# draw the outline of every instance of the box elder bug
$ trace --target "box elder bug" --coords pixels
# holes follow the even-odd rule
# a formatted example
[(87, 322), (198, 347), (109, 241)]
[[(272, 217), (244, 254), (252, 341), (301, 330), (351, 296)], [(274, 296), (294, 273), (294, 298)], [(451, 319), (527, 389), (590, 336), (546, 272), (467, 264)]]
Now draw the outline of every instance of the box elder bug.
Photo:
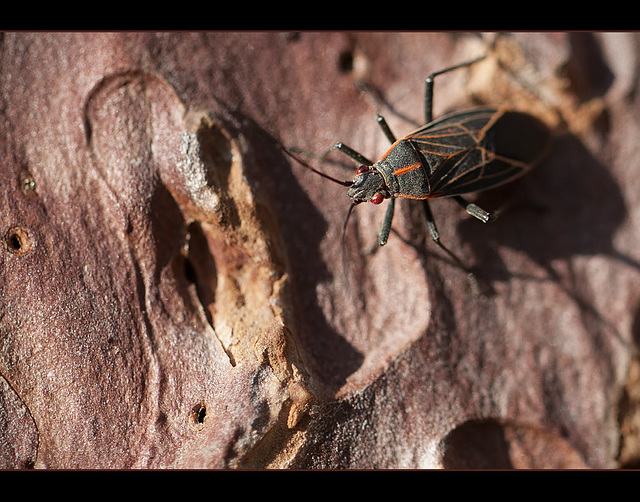
[(442, 244), (428, 201), (438, 197), (451, 197), (471, 215), (485, 223), (494, 219), (490, 213), (463, 198), (464, 194), (486, 190), (511, 181), (525, 173), (542, 157), (550, 142), (551, 134), (547, 126), (538, 119), (528, 114), (499, 107), (482, 107), (452, 113), (434, 121), (432, 115), (433, 87), (436, 76), (482, 61), (483, 57), (433, 73), (427, 77), (425, 88), (425, 124), (399, 140), (393, 134), (384, 118), (378, 114), (378, 123), (392, 145), (379, 161), (373, 162), (343, 143), (337, 143), (331, 148), (340, 150), (360, 164), (352, 181), (342, 181), (315, 169), (285, 149), (285, 152), (307, 168), (324, 177), (349, 188), (348, 193), (351, 201), (344, 228), (354, 207), (362, 202), (381, 203), (386, 199), (390, 199), (379, 236), (379, 245), (385, 245), (390, 233), (396, 198), (418, 199), (422, 201), (430, 235), (434, 242), (471, 276), (469, 270), (455, 254)]

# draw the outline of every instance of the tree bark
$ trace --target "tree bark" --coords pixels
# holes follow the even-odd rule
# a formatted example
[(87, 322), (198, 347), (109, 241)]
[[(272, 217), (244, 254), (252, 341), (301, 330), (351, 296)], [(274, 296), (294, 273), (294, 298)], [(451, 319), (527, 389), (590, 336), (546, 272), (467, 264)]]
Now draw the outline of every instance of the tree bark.
[[(604, 468), (637, 466), (640, 458), (637, 344), (640, 338), (640, 241), (639, 178), (635, 174), (640, 104), (637, 93), (639, 35), (536, 33), (493, 35), (433, 33), (11, 33), (0, 39), (0, 88), (2, 132), (0, 294), (0, 463), (3, 468)], [(307, 170), (284, 153), (281, 144), (334, 178), (351, 179), (354, 162), (337, 152), (322, 155), (339, 140), (377, 160), (390, 146), (375, 121), (376, 111), (384, 115), (398, 138), (422, 123), (425, 77), (431, 72), (487, 54), (485, 61), (436, 78), (434, 115), (479, 104), (505, 105), (539, 116), (555, 132), (551, 151), (531, 173), (507, 186), (478, 195), (477, 203), (501, 217), (484, 226), (447, 199), (432, 202), (442, 241), (472, 266), (481, 291), (471, 288), (466, 276), (429, 238), (420, 203), (400, 200), (388, 245), (375, 246), (384, 208), (360, 204), (341, 238), (348, 202), (345, 189)]]

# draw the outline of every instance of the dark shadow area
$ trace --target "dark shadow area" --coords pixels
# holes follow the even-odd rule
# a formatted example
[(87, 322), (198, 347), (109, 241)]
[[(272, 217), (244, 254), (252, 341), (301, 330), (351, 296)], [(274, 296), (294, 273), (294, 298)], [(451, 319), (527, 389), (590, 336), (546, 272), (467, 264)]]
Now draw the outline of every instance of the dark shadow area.
[[(603, 294), (587, 288), (590, 284), (572, 264), (571, 259), (580, 256), (608, 256), (628, 266), (636, 273), (640, 270), (640, 260), (616, 250), (612, 240), (628, 214), (620, 188), (608, 168), (598, 161), (575, 136), (567, 134), (557, 139), (548, 158), (531, 172), (512, 184), (490, 192), (479, 194), (477, 204), (490, 211), (503, 207), (504, 211), (495, 222), (484, 225), (470, 218), (463, 218), (458, 227), (460, 238), (467, 243), (473, 254), (474, 271), (485, 291), (491, 291), (491, 284), (497, 281), (506, 281), (516, 277), (538, 281), (554, 281), (576, 304), (582, 313), (581, 318), (586, 330), (592, 335), (592, 343), (601, 351), (609, 351), (607, 340), (612, 336), (626, 344), (619, 331), (596, 310), (591, 299), (594, 294)], [(532, 277), (504, 264), (496, 252), (501, 246), (524, 252), (546, 272), (544, 276)]]
[[(200, 222), (191, 222), (188, 227), (188, 255), (184, 260), (184, 268), (186, 279), (195, 285), (197, 294), (210, 326), (214, 325), (211, 311), (208, 306), (215, 303), (215, 299), (216, 289), (218, 281), (217, 275), (218, 273), (215, 258), (212, 254), (208, 244), (207, 239)], [(185, 293), (185, 300), (191, 296)]]
[(615, 76), (608, 66), (598, 40), (593, 33), (576, 33), (567, 33), (572, 55), (561, 70), (564, 77), (568, 78), (571, 83), (571, 91), (583, 101), (596, 97), (602, 97), (613, 84)]
[(479, 194), (476, 200), (477, 204), (490, 211), (498, 209), (501, 213), (497, 221), (484, 225), (470, 218), (463, 218), (458, 226), (459, 235), (473, 251), (478, 275), (489, 281), (507, 280), (518, 271), (506, 269), (494, 251), (497, 247), (504, 246), (523, 251), (535, 262), (547, 269), (550, 279), (557, 279), (550, 262), (559, 259), (566, 259), (578, 255), (608, 255), (640, 271), (640, 262), (637, 258), (621, 253), (614, 248), (612, 240), (615, 233), (626, 217), (627, 212), (620, 188), (608, 169), (592, 156), (575, 136), (565, 135), (556, 140), (547, 159), (518, 181), (495, 190)]
[(513, 422), (488, 418), (468, 421), (461, 424), (450, 432), (443, 440), (441, 446), (443, 451), (442, 464), (445, 469), (562, 469), (583, 468), (588, 467), (581, 457), (564, 438), (547, 430)]
[[(526, 252), (529, 257), (548, 271), (550, 279), (558, 279), (551, 265), (552, 261), (580, 255), (606, 255), (626, 264), (636, 270), (640, 270), (640, 257), (626, 255), (616, 250), (613, 244), (614, 235), (627, 216), (627, 211), (621, 191), (609, 168), (596, 159), (575, 135), (566, 133), (556, 136), (550, 152), (540, 165), (514, 183), (479, 195), (476, 203), (490, 211), (505, 208), (497, 222), (487, 225), (479, 225), (467, 218), (460, 223), (459, 230), (462, 239), (469, 243), (474, 252), (476, 263), (481, 264), (479, 272), (488, 280), (506, 280), (518, 271), (509, 271), (496, 257), (491, 248), (505, 246)], [(568, 81), (572, 92), (583, 102), (595, 97), (603, 97), (616, 79), (604, 58), (598, 40), (590, 33), (568, 34), (572, 55), (560, 71)], [(593, 125), (594, 129), (605, 138), (609, 134), (607, 110)]]
[(444, 454), (442, 460), (443, 468), (448, 469), (514, 469), (509, 452), (509, 444), (505, 436), (503, 427), (498, 423), (492, 420), (467, 421), (447, 435), (443, 441)]
[[(471, 244), (476, 260), (487, 280), (506, 280), (518, 271), (508, 271), (489, 249), (493, 246), (505, 246), (524, 251), (536, 262), (547, 269), (550, 279), (557, 279), (551, 265), (551, 261), (579, 255), (607, 255), (640, 271), (640, 258), (623, 254), (614, 248), (612, 240), (616, 231), (626, 218), (627, 212), (621, 191), (609, 168), (594, 157), (576, 136), (566, 133), (555, 137), (551, 150), (542, 163), (516, 182), (479, 195), (476, 202), (489, 211), (505, 209), (497, 222), (489, 225), (476, 225), (467, 218), (459, 226), (461, 238)], [(607, 65), (600, 46), (600, 41), (591, 33), (568, 34), (571, 51), (570, 58), (559, 71), (569, 83), (570, 90), (582, 102), (605, 95), (614, 82), (615, 76)], [(592, 126), (604, 138), (610, 133), (607, 109)]]
[(161, 182), (155, 184), (153, 196), (149, 204), (149, 217), (151, 225), (151, 232), (156, 244), (156, 279), (159, 284), (161, 271), (180, 253), (185, 241), (187, 227), (181, 210), (170, 191)]

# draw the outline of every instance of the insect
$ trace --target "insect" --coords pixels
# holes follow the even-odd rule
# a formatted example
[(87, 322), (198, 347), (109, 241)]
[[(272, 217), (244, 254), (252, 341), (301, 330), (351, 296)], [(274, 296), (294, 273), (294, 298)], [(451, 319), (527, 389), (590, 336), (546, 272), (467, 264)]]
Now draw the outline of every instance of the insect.
[(432, 113), (434, 80), (436, 76), (482, 61), (483, 57), (432, 73), (425, 81), (425, 124), (402, 138), (397, 139), (382, 116), (378, 115), (378, 123), (392, 146), (377, 162), (373, 162), (343, 143), (336, 143), (332, 148), (342, 152), (360, 164), (352, 181), (342, 181), (312, 167), (288, 151), (284, 150), (303, 165), (324, 177), (349, 188), (348, 193), (351, 202), (344, 225), (345, 230), (353, 208), (364, 201), (380, 205), (384, 200), (390, 199), (379, 236), (380, 247), (387, 243), (391, 228), (397, 198), (420, 200), (423, 205), (429, 233), (433, 241), (464, 270), (471, 274), (462, 261), (440, 241), (439, 233), (429, 205), (429, 198), (450, 197), (463, 207), (467, 213), (485, 223), (495, 219), (493, 215), (475, 204), (466, 200), (463, 195), (489, 189), (511, 181), (526, 173), (543, 155), (550, 141), (550, 130), (542, 121), (528, 114), (499, 107), (481, 107), (452, 113), (433, 121)]

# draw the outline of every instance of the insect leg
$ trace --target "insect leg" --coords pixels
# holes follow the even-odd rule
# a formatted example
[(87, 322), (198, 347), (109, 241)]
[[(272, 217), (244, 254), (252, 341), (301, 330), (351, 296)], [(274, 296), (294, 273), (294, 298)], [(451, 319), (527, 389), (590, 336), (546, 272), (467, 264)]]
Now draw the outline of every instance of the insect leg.
[(382, 129), (384, 133), (387, 138), (392, 144), (395, 143), (396, 139), (395, 135), (393, 134), (384, 117), (378, 114), (377, 119), (378, 123)]
[(433, 94), (434, 78), (439, 75), (464, 67), (469, 66), (484, 59), (487, 56), (483, 56), (473, 60), (450, 67), (433, 73), (428, 76), (425, 81), (425, 123), (430, 123), (433, 119)]
[(467, 213), (483, 222), (483, 223), (487, 223), (494, 220), (495, 216), (473, 203), (466, 201), (463, 197), (459, 196), (453, 196), (454, 200), (464, 208), (467, 212)]
[(380, 246), (384, 246), (387, 243), (391, 228), (393, 217), (394, 216), (395, 202), (396, 199), (392, 197), (389, 201), (389, 204), (387, 208), (380, 233), (379, 240)]
[(373, 162), (368, 159), (358, 152), (354, 150), (348, 146), (340, 142), (333, 145), (325, 155), (329, 153), (330, 150), (336, 149), (342, 152), (361, 164), (369, 166), (373, 165)]
[(423, 204), (429, 232), (431, 237), (433, 241), (455, 261), (458, 266), (464, 270), (470, 275), (472, 274), (462, 261), (456, 255), (440, 242), (440, 237), (431, 211), (427, 200), (423, 199)]

